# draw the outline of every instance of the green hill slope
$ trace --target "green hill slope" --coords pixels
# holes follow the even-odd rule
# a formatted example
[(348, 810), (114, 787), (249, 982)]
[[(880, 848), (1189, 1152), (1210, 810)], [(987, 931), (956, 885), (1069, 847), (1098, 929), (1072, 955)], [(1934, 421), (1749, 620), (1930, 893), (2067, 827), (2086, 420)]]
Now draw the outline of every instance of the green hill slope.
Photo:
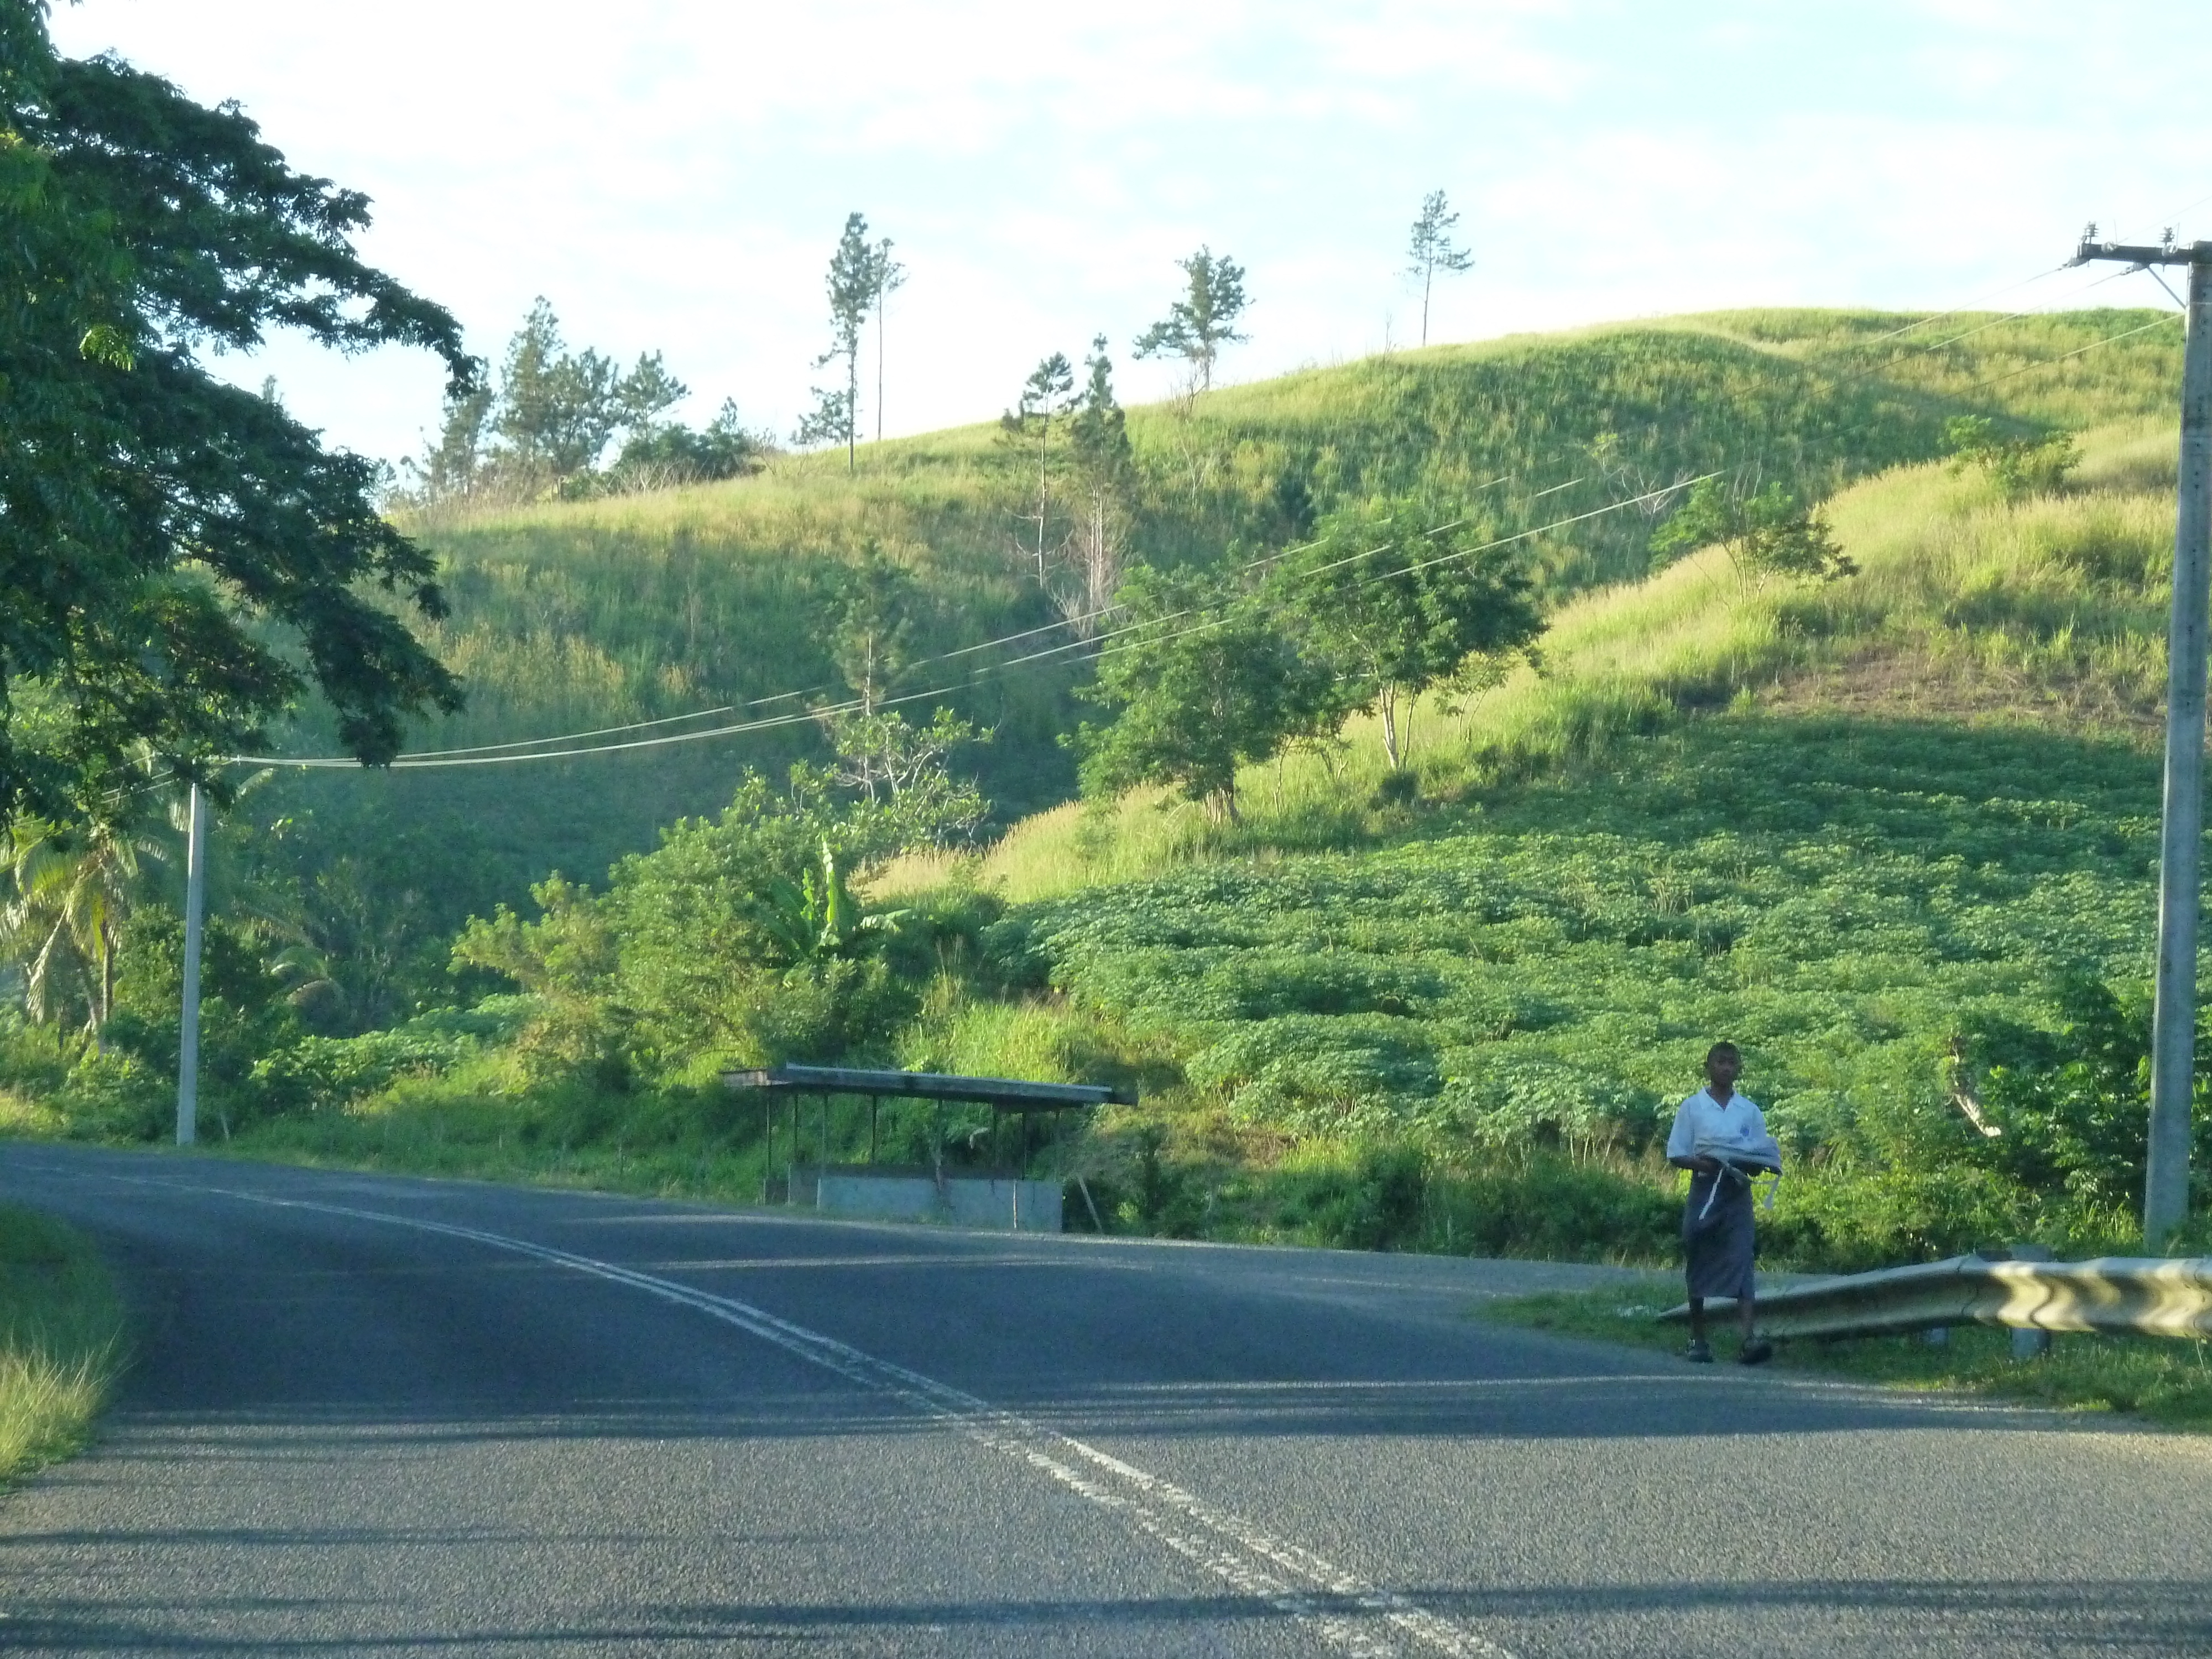
[[(1913, 317), (1863, 313), (1721, 313), (1395, 355), (1212, 392), (1191, 407), (1131, 410), (1139, 478), (1129, 554), (1168, 565), (1284, 544), (1337, 500), (1387, 489), (1476, 499), (1504, 534), (1545, 525), (1705, 469), (1741, 469), (1821, 496), (1885, 467), (1931, 455), (1951, 415), (1983, 412), (2015, 432), (2106, 422), (2167, 407), (2178, 365), (2178, 333), (2149, 313), (2094, 312), (2005, 320), (1962, 315), (1912, 330)], [(936, 607), (921, 630), (927, 653), (949, 652), (1058, 619), (1012, 545), (1017, 478), (988, 426), (871, 447), (851, 477), (839, 456), (790, 457), (750, 480), (641, 496), (520, 509), (416, 526), (445, 561), (454, 609), (435, 642), (471, 684), (471, 711), (420, 735), (418, 747), (455, 748), (660, 720), (715, 707), (771, 719), (835, 689), (822, 635), (837, 571), (872, 544), (918, 574)], [(744, 766), (771, 770), (820, 749), (813, 727), (799, 720), (744, 735), (571, 762), (407, 773), (279, 775), (228, 830), (231, 868), (271, 871), (328, 910), (363, 915), (354, 948), (430, 959), (453, 927), (554, 869), (593, 880), (619, 853), (651, 845), (660, 824), (724, 803)], [(999, 668), (1003, 652), (978, 652), (940, 666), (946, 702), (998, 731), (997, 741), (968, 757), (1006, 822), (1068, 797), (1073, 771), (1055, 738), (1069, 726), (1079, 659)], [(1651, 520), (1629, 509), (1539, 535), (1531, 552), (1553, 599), (1642, 574)], [(283, 736), (289, 753), (325, 747), (311, 720)]]
[[(1381, 757), (1357, 728), (1341, 756), (1293, 756), (1244, 780), (1247, 822), (1224, 828), (1184, 804), (1133, 799), (1104, 813), (1069, 807), (1024, 823), (975, 867), (909, 863), (885, 892), (976, 879), (1015, 902), (996, 945), (1041, 1002), (1000, 1019), (1030, 1054), (1041, 1012), (1176, 1061), (1178, 1145), (1219, 1212), (1264, 1231), (1325, 1231), (1342, 1181), (1282, 1177), (1340, 1168), (1346, 1146), (1414, 1143), (1467, 1178), (1547, 1146), (1618, 1169), (1644, 1158), (1709, 1042), (1733, 1037), (1784, 1142), (1819, 1170), (1784, 1190), (1776, 1248), (1838, 1266), (2011, 1236), (2123, 1237), (2140, 1173), (2140, 1006), (2154, 911), (2164, 594), (2172, 533), (2172, 433), (2136, 423), (2092, 434), (2081, 472), (2063, 493), (2009, 501), (1984, 476), (1908, 466), (1842, 491), (1831, 512), (1861, 574), (1828, 586), (1746, 583), (1711, 550), (1650, 581), (1569, 604), (1549, 635), (1546, 667), (1430, 720), (1421, 806), (1376, 799)], [(2071, 1151), (2026, 1116), (1993, 1140), (1956, 1103), (1987, 1075), (2076, 1091)], [(990, 1070), (995, 1020), (953, 1009), (950, 1062)], [(1449, 1207), (1399, 1221), (1398, 1236), (1436, 1242)]]

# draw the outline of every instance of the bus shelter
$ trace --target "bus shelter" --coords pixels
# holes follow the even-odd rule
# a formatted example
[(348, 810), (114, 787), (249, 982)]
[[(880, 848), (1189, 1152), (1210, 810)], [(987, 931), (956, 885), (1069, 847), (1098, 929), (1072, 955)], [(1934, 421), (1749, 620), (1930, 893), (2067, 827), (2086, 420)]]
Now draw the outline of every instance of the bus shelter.
[[(1103, 1085), (1054, 1083), (897, 1070), (785, 1065), (723, 1073), (726, 1087), (760, 1095), (765, 1158), (763, 1202), (783, 1201), (839, 1214), (891, 1218), (949, 1220), (966, 1224), (1058, 1232), (1062, 1225), (1060, 1183), (1027, 1179), (1032, 1115), (1089, 1109), (1112, 1102), (1135, 1103), (1135, 1091)], [(886, 1099), (918, 1099), (990, 1107), (994, 1114), (988, 1165), (946, 1168), (939, 1145), (934, 1164), (923, 1166), (879, 1163), (881, 1103)], [(834, 1164), (835, 1102), (866, 1100), (869, 1116), (866, 1163)], [(784, 1180), (775, 1180), (779, 1140), (789, 1146)], [(812, 1139), (817, 1157), (811, 1164), (803, 1158), (805, 1139)], [(1101, 1219), (1079, 1181), (1094, 1228)], [(811, 1097), (816, 1109), (807, 1114), (801, 1103)]]

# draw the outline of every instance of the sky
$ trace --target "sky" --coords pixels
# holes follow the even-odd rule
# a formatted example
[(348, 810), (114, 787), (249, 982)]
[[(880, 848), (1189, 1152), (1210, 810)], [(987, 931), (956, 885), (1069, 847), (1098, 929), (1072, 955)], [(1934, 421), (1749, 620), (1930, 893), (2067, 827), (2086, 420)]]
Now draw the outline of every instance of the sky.
[[(1428, 191), (1446, 191), (1474, 267), (1438, 283), (1429, 327), (1437, 342), (1736, 305), (2166, 304), (2148, 277), (2059, 270), (2087, 222), (2125, 238), (2212, 236), (2212, 7), (2163, 0), (1798, 0), (1793, 3), (1629, 0), (1134, 0), (1047, 6), (991, 0), (625, 0), (622, 6), (554, 0), (82, 0), (54, 7), (53, 37), (71, 57), (110, 50), (208, 102), (235, 100), (298, 167), (369, 194), (375, 215), (362, 254), (459, 317), (474, 352), (495, 361), (537, 295), (550, 301), (568, 341), (627, 360), (658, 349), (694, 394), (679, 413), (702, 422), (728, 397), (749, 424), (787, 437), (829, 372), (824, 267), (849, 211), (861, 211), (908, 273), (886, 317), (884, 430), (891, 436), (995, 416), (1041, 357), (1107, 336), (1127, 402), (1166, 395), (1170, 368), (1127, 361), (1129, 343), (1180, 292), (1179, 260), (1203, 245), (1244, 266), (1253, 304), (1221, 376), (1243, 380), (1415, 343), (1420, 303), (1403, 274), (1409, 228)], [(437, 424), (443, 374), (428, 354), (389, 350), (349, 360), (283, 339), (217, 369), (252, 386), (274, 374), (288, 407), (339, 446), (397, 460)]]

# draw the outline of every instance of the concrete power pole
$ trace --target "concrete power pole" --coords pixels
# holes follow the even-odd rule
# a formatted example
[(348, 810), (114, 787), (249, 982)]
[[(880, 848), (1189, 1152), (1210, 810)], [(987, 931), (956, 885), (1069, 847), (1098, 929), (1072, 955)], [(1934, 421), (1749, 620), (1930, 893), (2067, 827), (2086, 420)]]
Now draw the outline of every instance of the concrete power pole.
[(2186, 265), (2189, 269), (2178, 488), (2178, 511), (2169, 638), (2169, 676), (2148, 1157), (2143, 1221), (2146, 1248), (2155, 1249), (2188, 1212), (2201, 884), (2203, 754), (2206, 728), (2208, 587), (2212, 587), (2212, 242), (2145, 246), (2096, 242), (2093, 225), (2072, 262), (2118, 261), (2142, 268)]
[(196, 1139), (200, 991), (200, 966), (207, 857), (207, 807), (204, 792), (195, 783), (190, 794), (185, 921), (176, 1139), (179, 1145), (192, 1145)]

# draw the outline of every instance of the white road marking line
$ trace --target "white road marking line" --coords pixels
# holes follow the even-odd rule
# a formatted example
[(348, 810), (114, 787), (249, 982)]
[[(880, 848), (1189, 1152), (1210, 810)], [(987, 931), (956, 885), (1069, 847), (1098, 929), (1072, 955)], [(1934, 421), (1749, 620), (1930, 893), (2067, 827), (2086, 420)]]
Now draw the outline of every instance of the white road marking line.
[[(1171, 1483), (1079, 1440), (746, 1303), (615, 1264), (492, 1232), (414, 1217), (210, 1187), (192, 1188), (266, 1206), (322, 1212), (463, 1239), (633, 1288), (727, 1322), (875, 1393), (892, 1397), (975, 1442), (1033, 1468), (1097, 1506), (1118, 1514), (1171, 1551), (1287, 1615), (1358, 1659), (1387, 1659), (1399, 1649), (1376, 1623), (1453, 1659), (1516, 1659), (1508, 1650), (1392, 1592), (1370, 1584), (1299, 1546), (1276, 1540), (1250, 1522)], [(1315, 1599), (1317, 1594), (1358, 1608), (1360, 1616), (1329, 1609)]]

